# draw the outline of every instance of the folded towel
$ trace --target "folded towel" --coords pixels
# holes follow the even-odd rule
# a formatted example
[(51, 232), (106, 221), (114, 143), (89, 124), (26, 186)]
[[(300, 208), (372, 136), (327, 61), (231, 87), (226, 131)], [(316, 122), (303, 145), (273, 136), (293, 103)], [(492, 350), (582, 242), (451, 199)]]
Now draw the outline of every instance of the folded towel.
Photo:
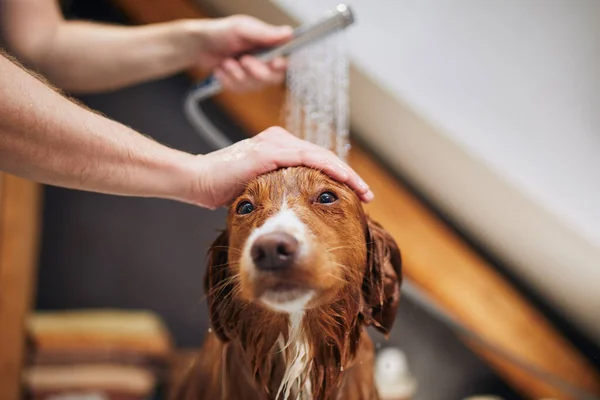
[(172, 342), (167, 330), (157, 316), (150, 312), (140, 311), (94, 310), (73, 311), (39, 312), (31, 315), (28, 319), (27, 324), (28, 332), (36, 353), (56, 354), (62, 352), (67, 353), (92, 351), (103, 352), (109, 351), (113, 354), (121, 352), (160, 357), (167, 357), (172, 347)]
[(41, 392), (31, 396), (29, 400), (147, 400), (147, 398), (123, 394), (95, 391), (65, 391)]
[(128, 350), (110, 349), (101, 350), (97, 349), (86, 350), (88, 349), (83, 350), (41, 351), (34, 352), (28, 356), (28, 365), (41, 366), (66, 366), (78, 364), (116, 364), (126, 366), (134, 366), (148, 369), (157, 372), (162, 372), (167, 366), (168, 359), (163, 358)]
[(129, 396), (133, 398), (147, 398), (154, 391), (155, 380), (152, 374), (145, 369), (116, 365), (78, 365), (76, 366), (37, 366), (26, 368), (24, 375), (25, 384), (31, 394), (36, 397), (42, 394), (80, 392), (84, 391), (106, 393), (123, 396)]

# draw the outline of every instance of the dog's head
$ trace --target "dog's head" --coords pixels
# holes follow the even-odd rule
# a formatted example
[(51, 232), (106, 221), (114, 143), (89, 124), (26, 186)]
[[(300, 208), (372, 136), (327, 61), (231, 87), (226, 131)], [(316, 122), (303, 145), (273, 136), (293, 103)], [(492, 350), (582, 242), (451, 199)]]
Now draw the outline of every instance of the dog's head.
[(400, 295), (401, 273), (400, 252), (393, 238), (378, 224), (365, 215), (360, 201), (353, 191), (316, 170), (300, 167), (277, 170), (251, 181), (229, 209), (227, 228), (212, 245), (205, 280), (212, 325), (221, 340), (227, 341), (240, 335), (240, 320), (254, 318), (259, 325), (266, 323), (265, 315), (279, 316), (326, 309), (329, 305), (346, 298), (346, 313), (355, 314), (355, 321), (370, 325), (387, 334), (393, 325)]

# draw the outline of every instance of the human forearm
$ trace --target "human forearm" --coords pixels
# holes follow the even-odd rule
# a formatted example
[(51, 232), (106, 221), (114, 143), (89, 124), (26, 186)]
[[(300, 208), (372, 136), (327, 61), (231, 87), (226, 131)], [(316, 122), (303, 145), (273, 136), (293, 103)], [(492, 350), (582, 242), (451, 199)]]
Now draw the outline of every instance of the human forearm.
[(136, 27), (125, 27), (95, 23), (65, 20), (56, 0), (30, 0), (24, 1), (0, 0), (0, 31), (3, 35), (9, 50), (21, 60), (47, 77), (57, 86), (70, 91), (79, 93), (105, 91), (170, 75), (194, 64), (203, 40), (205, 20), (186, 20)]
[(112, 121), (73, 103), (0, 55), (0, 169), (35, 181), (72, 188), (124, 195), (159, 197), (190, 201), (195, 180), (193, 168), (197, 164), (194, 156), (165, 147), (116, 122)]
[(33, 57), (32, 63), (54, 83), (64, 89), (78, 93), (106, 91), (167, 76), (192, 66), (197, 57), (197, 36), (201, 35), (202, 20), (192, 21), (183, 20), (137, 27), (123, 27), (75, 21), (61, 23), (56, 27), (52, 39), (45, 48)]
[(75, 93), (86, 93), (110, 90), (167, 76), (193, 66), (213, 71), (225, 89), (240, 92), (257, 89), (267, 84), (278, 84), (284, 79), (286, 63), (284, 59), (278, 58), (268, 63), (264, 63), (250, 56), (237, 60), (232, 57), (254, 49), (272, 46), (290, 38), (292, 31), (290, 27), (277, 27), (248, 16), (241, 15), (218, 19), (194, 19), (174, 21), (137, 27), (127, 27), (65, 20), (56, 0), (0, 0), (0, 32), (4, 38), (9, 50), (21, 60), (46, 76), (58, 86)]

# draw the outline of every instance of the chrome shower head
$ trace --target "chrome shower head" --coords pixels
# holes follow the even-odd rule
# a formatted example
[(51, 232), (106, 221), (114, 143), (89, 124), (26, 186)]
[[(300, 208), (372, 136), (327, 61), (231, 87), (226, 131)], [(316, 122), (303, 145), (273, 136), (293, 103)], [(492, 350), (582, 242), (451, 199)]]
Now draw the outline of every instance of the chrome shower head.
[(291, 39), (286, 43), (272, 49), (254, 55), (264, 61), (269, 61), (280, 56), (287, 56), (298, 49), (316, 41), (322, 39), (351, 25), (354, 21), (354, 16), (350, 8), (344, 4), (340, 4), (334, 9), (329, 12), (321, 19), (311, 24), (302, 26), (295, 30)]

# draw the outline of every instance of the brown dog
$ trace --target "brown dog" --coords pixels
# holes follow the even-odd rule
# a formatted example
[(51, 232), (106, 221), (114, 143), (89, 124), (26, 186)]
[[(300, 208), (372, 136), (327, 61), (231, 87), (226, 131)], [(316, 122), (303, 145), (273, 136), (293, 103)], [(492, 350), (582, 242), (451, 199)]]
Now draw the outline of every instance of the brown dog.
[(378, 399), (373, 373), (374, 349), (365, 327), (371, 325), (387, 335), (393, 324), (400, 296), (401, 260), (399, 249), (391, 236), (379, 225), (367, 217), (358, 198), (350, 189), (315, 170), (300, 167), (283, 169), (262, 176), (251, 182), (229, 210), (227, 228), (212, 245), (205, 281), (212, 329), (200, 353), (177, 390), (176, 398), (188, 400), (333, 399)]

